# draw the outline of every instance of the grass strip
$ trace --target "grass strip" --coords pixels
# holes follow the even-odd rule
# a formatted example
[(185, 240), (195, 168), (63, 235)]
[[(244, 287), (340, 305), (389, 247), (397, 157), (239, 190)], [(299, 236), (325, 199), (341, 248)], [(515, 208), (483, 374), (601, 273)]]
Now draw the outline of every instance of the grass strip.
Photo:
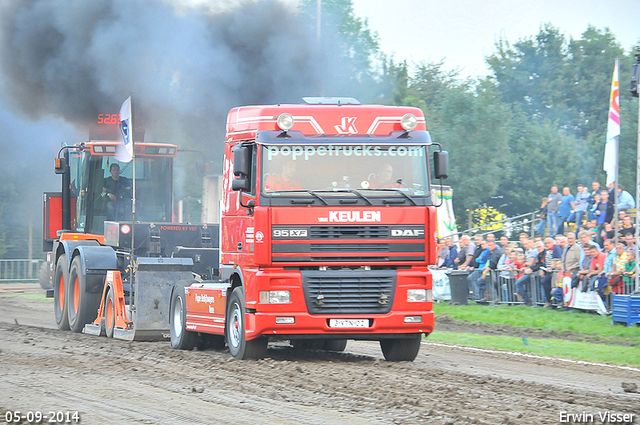
[(505, 325), (524, 328), (532, 328), (562, 331), (570, 331), (585, 334), (599, 335), (603, 337), (619, 337), (628, 338), (629, 342), (640, 343), (640, 327), (634, 326), (628, 327), (623, 324), (612, 325), (612, 320), (610, 316), (603, 316), (575, 309), (569, 311), (554, 309), (533, 308), (525, 306), (513, 306), (503, 305), (497, 306), (481, 305), (473, 303), (465, 306), (453, 306), (443, 303), (434, 303), (434, 313), (439, 314), (446, 314), (455, 319), (471, 322), (476, 322)]
[(628, 366), (635, 367), (640, 367), (640, 351), (637, 347), (617, 346), (568, 341), (557, 339), (544, 339), (522, 338), (507, 336), (481, 335), (468, 333), (442, 332), (433, 332), (425, 341), (435, 342), (482, 348), (512, 351), (537, 355), (568, 359)]
[[(0, 297), (17, 297), (33, 299), (38, 299), (47, 300), (45, 294), (34, 294), (14, 293), (0, 293)], [(54, 298), (49, 298), (52, 299)]]

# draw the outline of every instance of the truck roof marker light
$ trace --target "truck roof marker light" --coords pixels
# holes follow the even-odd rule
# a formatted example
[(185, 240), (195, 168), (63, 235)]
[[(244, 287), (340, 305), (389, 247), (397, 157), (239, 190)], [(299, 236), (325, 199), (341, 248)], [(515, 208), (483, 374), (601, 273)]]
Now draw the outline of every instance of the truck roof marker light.
[(104, 151), (104, 150), (103, 146), (99, 145), (95, 145), (97, 146), (94, 146), (94, 152), (99, 153), (103, 153)]
[(406, 113), (401, 119), (401, 124), (402, 128), (406, 131), (411, 131), (416, 128), (417, 124), (417, 121), (416, 116), (410, 113)]
[(286, 132), (292, 128), (294, 124), (294, 119), (291, 114), (287, 113), (283, 113), (278, 116), (277, 120), (277, 124), (280, 129)]
[(112, 146), (107, 145), (106, 147), (105, 145), (105, 152), (110, 153), (115, 153), (116, 151), (116, 146), (114, 145), (110, 145)]

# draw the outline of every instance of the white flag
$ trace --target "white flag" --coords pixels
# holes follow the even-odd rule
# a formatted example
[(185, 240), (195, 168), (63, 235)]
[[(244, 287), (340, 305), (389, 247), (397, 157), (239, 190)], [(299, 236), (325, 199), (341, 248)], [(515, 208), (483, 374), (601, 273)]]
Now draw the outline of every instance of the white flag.
[(618, 64), (618, 60), (616, 59), (613, 73), (611, 89), (610, 104), (605, 148), (603, 170), (607, 173), (606, 184), (607, 186), (617, 180), (616, 171), (618, 159), (618, 136), (621, 134), (619, 100), (619, 87)]
[(119, 161), (126, 162), (131, 161), (134, 151), (133, 130), (132, 121), (131, 98), (130, 96), (122, 105), (120, 111), (120, 128), (123, 139), (124, 150), (119, 150), (117, 157)]

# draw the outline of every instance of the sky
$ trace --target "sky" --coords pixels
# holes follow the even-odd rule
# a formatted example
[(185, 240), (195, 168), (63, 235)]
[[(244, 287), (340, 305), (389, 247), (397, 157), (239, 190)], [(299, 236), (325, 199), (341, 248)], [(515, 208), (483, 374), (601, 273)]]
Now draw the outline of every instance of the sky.
[(536, 35), (544, 23), (551, 23), (568, 37), (579, 38), (589, 24), (601, 29), (608, 27), (622, 46), (627, 51), (640, 43), (640, 0), (541, 0), (533, 1), (511, 0), (446, 0), (352, 0), (354, 13), (357, 17), (368, 20), (369, 27), (378, 33), (380, 45), (383, 52), (393, 55), (398, 62), (406, 59), (409, 63), (436, 62), (445, 59), (445, 69), (459, 68), (461, 77), (487, 76), (488, 72), (484, 58), (494, 52), (494, 44), (502, 38), (512, 43), (519, 39)]

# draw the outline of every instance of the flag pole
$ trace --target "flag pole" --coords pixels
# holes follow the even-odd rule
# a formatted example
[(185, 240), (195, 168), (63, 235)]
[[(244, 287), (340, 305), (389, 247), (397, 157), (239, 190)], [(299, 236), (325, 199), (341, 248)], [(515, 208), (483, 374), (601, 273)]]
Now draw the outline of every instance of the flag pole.
[(635, 292), (640, 292), (640, 275), (639, 271), (640, 259), (640, 232), (639, 227), (640, 219), (639, 221), (640, 205), (640, 99), (638, 105), (638, 123), (637, 146), (636, 185), (636, 209), (635, 232), (635, 239), (636, 253), (635, 258), (636, 266), (634, 267), (635, 277)]
[[(636, 264), (634, 268), (635, 280), (635, 292), (640, 292), (640, 268), (639, 270), (640, 262), (640, 210), (640, 100), (639, 98), (638, 107), (638, 123), (637, 146), (636, 182), (636, 199), (635, 242), (636, 251), (635, 260)], [(636, 62), (640, 61), (638, 54), (636, 57)]]
[(619, 136), (615, 136), (615, 178), (613, 190), (614, 190), (614, 218), (615, 222), (614, 237), (614, 250), (618, 242), (619, 222), (618, 197), (619, 175)]
[[(135, 247), (135, 229), (136, 207), (136, 158), (135, 149), (134, 126), (134, 110), (133, 99), (130, 93), (130, 105), (131, 109), (130, 120), (130, 131), (132, 150), (132, 170), (133, 174), (132, 181), (132, 213), (131, 236), (131, 256), (130, 279), (130, 306), (129, 311), (133, 310), (134, 271), (135, 265), (134, 259)], [(135, 289), (137, 293), (137, 288), (135, 288)]]

